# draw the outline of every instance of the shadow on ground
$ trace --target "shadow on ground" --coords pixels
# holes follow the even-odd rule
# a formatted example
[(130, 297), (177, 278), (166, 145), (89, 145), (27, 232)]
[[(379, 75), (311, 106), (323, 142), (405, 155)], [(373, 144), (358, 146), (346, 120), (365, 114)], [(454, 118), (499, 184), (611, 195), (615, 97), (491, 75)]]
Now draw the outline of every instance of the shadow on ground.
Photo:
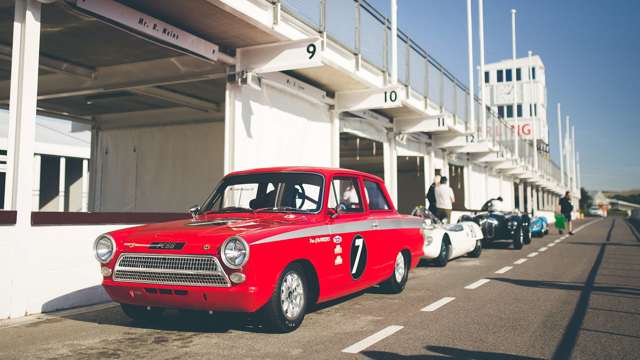
[(396, 353), (380, 351), (363, 351), (362, 354), (368, 358), (374, 360), (432, 360), (457, 359), (492, 360), (518, 360), (539, 359), (537, 358), (494, 352), (487, 352), (461, 349), (452, 347), (440, 346), (426, 346), (425, 350), (434, 354), (401, 355)]

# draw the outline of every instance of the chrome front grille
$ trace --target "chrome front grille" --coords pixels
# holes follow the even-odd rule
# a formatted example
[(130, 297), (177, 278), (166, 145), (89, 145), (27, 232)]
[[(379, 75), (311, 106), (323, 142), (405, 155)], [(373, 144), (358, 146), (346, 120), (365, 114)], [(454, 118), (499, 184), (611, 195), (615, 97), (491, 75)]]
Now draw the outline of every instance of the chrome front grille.
[(172, 285), (226, 287), (230, 286), (229, 280), (216, 257), (205, 255), (170, 255), (125, 253), (120, 256), (116, 264), (113, 277), (113, 281), (159, 284)]

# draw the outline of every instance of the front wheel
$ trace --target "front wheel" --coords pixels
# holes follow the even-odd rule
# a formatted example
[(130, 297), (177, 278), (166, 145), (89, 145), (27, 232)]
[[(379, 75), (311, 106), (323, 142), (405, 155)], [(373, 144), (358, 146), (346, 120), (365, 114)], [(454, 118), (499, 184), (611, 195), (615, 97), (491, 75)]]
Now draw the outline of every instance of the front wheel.
[(394, 265), (394, 270), (391, 276), (382, 284), (382, 288), (387, 292), (392, 294), (396, 294), (402, 292), (407, 282), (410, 265), (408, 257), (403, 254), (403, 252), (399, 252), (396, 257)]
[(477, 240), (476, 243), (475, 248), (470, 252), (468, 254), (469, 257), (476, 258), (480, 257), (482, 251), (483, 243), (482, 245), (482, 240)]
[(307, 305), (307, 284), (303, 269), (299, 264), (290, 264), (283, 272), (279, 280), (270, 300), (263, 309), (265, 324), (274, 332), (284, 333), (292, 331), (298, 328), (302, 322), (306, 313)]
[(521, 227), (519, 227), (513, 235), (513, 243), (514, 249), (519, 250), (523, 248), (524, 242), (524, 233)]
[(120, 304), (121, 308), (126, 315), (132, 319), (139, 321), (147, 322), (157, 320), (162, 316), (164, 309), (155, 307), (150, 307), (139, 305), (124, 304)]

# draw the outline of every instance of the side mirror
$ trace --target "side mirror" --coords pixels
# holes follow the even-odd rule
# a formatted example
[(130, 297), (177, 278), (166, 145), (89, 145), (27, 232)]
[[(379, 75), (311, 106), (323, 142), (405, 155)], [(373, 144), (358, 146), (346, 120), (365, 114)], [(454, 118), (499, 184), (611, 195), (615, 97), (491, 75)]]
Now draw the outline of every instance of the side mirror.
[(503, 199), (500, 195), (497, 199), (499, 201), (503, 201)]
[(339, 213), (336, 209), (332, 208), (329, 208), (327, 211), (327, 213), (331, 219), (336, 219), (334, 218), (338, 217)]
[(194, 219), (199, 215), (200, 211), (200, 206), (196, 205), (194, 205), (188, 210), (191, 215)]

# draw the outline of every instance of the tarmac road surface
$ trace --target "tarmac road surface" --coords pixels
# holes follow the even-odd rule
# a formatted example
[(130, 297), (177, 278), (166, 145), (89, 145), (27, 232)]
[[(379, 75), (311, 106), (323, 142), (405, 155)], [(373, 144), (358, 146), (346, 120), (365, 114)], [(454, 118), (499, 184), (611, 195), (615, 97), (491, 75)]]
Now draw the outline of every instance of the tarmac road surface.
[(0, 322), (0, 359), (54, 358), (75, 359), (95, 358), (212, 359), (284, 359), (291, 358), (320, 359), (568, 359), (638, 359), (640, 352), (640, 237), (623, 218), (591, 219), (578, 223), (581, 229), (573, 236), (548, 235), (519, 250), (512, 250), (507, 243), (484, 250), (480, 259), (462, 258), (451, 261), (445, 269), (423, 264), (411, 274), (407, 288), (400, 295), (385, 295), (375, 289), (320, 307), (306, 317), (302, 326), (295, 332), (285, 335), (264, 333), (253, 319), (239, 316), (194, 314), (188, 317), (174, 312), (153, 324), (138, 323), (127, 318), (119, 308), (110, 304), (24, 319)]

